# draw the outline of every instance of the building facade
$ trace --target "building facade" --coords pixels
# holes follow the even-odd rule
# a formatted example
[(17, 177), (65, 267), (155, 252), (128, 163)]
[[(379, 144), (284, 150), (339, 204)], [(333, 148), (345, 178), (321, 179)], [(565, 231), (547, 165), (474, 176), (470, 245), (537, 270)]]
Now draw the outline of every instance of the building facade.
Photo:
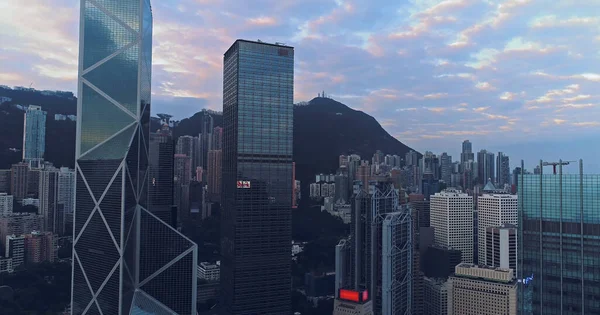
[(481, 265), (492, 265), (486, 259), (487, 250), (486, 247), (487, 244), (486, 239), (487, 228), (500, 226), (504, 224), (509, 224), (516, 225), (518, 220), (518, 195), (502, 194), (483, 194), (482, 196), (478, 196), (477, 201), (478, 209), (477, 213), (478, 227), (477, 225), (478, 245), (478, 263)]
[(22, 235), (8, 235), (5, 239), (5, 257), (8, 257), (12, 259), (11, 263), (13, 270), (25, 265), (25, 237)]
[(197, 246), (148, 210), (148, 159), (151, 89), (152, 42), (152, 14), (149, 0), (94, 1), (81, 0), (76, 157), (76, 205), (74, 217), (74, 236), (72, 294), (72, 314), (142, 314), (147, 313), (196, 314), (197, 266)]
[(12, 165), (11, 170), (11, 195), (13, 195), (15, 201), (20, 203), (23, 199), (27, 198), (28, 185), (29, 165), (26, 163), (18, 163)]
[(63, 208), (65, 219), (65, 223), (71, 222), (69, 223), (72, 224), (75, 203), (75, 184), (76, 182), (75, 171), (66, 167), (61, 167), (59, 171), (58, 180), (58, 204)]
[(34, 264), (38, 264), (44, 262), (54, 262), (55, 257), (54, 244), (54, 236), (52, 232), (46, 232), (34, 231), (29, 234), (23, 235), (24, 241), (25, 263), (28, 265)]
[(222, 150), (212, 150), (208, 152), (208, 191), (210, 195), (212, 200), (220, 200), (222, 180), (222, 162), (223, 154)]
[(448, 279), (451, 284), (449, 298), (450, 308), (451, 314), (459, 315), (517, 315), (517, 282), (514, 278), (514, 272), (510, 269), (479, 267), (475, 265), (463, 263), (457, 266), (454, 275)]
[(413, 306), (413, 241), (413, 225), (411, 219), (411, 214), (408, 208), (404, 207), (404, 211), (387, 214), (382, 224), (382, 243), (381, 274), (382, 308), (380, 314), (412, 314)]
[[(600, 296), (600, 218), (597, 211), (600, 200), (599, 175), (583, 174), (583, 161), (579, 160), (579, 169), (570, 165), (569, 175), (563, 172), (563, 166), (557, 166), (557, 173), (546, 173), (541, 160), (538, 168), (539, 174), (520, 174), (519, 179), (519, 221), (518, 278), (524, 284), (519, 301), (520, 312), (525, 315), (536, 314), (564, 314), (568, 309), (568, 314), (600, 314), (600, 300), (594, 297)], [(525, 169), (522, 161), (521, 168)]]
[(434, 241), (437, 246), (448, 247), (461, 251), (462, 255), (462, 262), (473, 263), (473, 197), (458, 190), (449, 189), (431, 196), (430, 207), (431, 225), (434, 229)]
[(446, 279), (438, 278), (434, 278), (424, 277), (424, 315), (449, 315), (448, 308), (448, 293), (450, 290), (450, 284)]
[(286, 314), (290, 312), (291, 301), (290, 265), (292, 178), (294, 48), (275, 44), (237, 40), (227, 51), (224, 56), (223, 95), (223, 155), (222, 188), (221, 273), (223, 314)]
[(518, 245), (517, 242), (517, 226), (510, 224), (503, 224), (502, 226), (494, 227), (488, 227), (486, 230), (486, 262), (488, 266), (508, 269), (509, 268), (515, 270), (515, 277), (518, 272), (517, 255), (518, 257), (517, 250)]
[(39, 189), (39, 206), (38, 213), (44, 217), (44, 226), (43, 231), (48, 231), (53, 233), (56, 235), (63, 235), (65, 232), (65, 218), (64, 209), (58, 202), (58, 194), (59, 186), (58, 182), (59, 178), (59, 171), (55, 168), (46, 168), (40, 172)]
[(174, 143), (171, 130), (166, 125), (156, 132), (150, 133), (149, 148), (149, 174), (148, 178), (149, 194), (149, 210), (155, 215), (165, 222), (169, 223), (172, 227), (177, 228), (177, 212), (172, 210), (175, 204), (174, 197)]
[(511, 180), (510, 161), (508, 156), (501, 152), (498, 152), (496, 163), (496, 182), (499, 188), (503, 188), (506, 185), (511, 185)]
[(23, 149), (23, 160), (32, 167), (39, 168), (42, 164), (45, 152), (46, 119), (47, 113), (42, 110), (40, 106), (33, 105), (29, 105), (25, 113), (24, 120)]
[(13, 196), (6, 193), (0, 193), (0, 216), (12, 215), (13, 211), (13, 204), (14, 200)]

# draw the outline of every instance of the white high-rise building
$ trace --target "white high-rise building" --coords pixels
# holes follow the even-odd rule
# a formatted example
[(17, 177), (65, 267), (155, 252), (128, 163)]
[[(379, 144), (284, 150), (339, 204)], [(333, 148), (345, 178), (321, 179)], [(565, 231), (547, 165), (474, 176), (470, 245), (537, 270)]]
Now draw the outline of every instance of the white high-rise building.
[(12, 214), (13, 208), (13, 196), (6, 193), (0, 193), (0, 216), (3, 216)]
[(491, 266), (490, 262), (486, 261), (486, 229), (489, 227), (493, 227), (500, 226), (506, 223), (509, 224), (517, 225), (518, 217), (518, 199), (517, 195), (501, 194), (485, 194), (478, 197), (478, 261), (479, 265), (487, 265)]
[(472, 263), (473, 259), (473, 197), (459, 190), (448, 189), (430, 196), (430, 224), (434, 229), (434, 241), (437, 245), (450, 247), (462, 251), (462, 262), (468, 263)]

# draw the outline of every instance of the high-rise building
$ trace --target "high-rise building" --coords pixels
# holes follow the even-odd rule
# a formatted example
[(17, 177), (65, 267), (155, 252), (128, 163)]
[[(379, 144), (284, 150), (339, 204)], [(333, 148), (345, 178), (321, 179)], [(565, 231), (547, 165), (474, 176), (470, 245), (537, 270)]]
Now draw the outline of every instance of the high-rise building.
[(71, 226), (71, 228), (66, 228), (65, 234), (68, 234), (72, 232), (72, 226), (73, 215), (75, 204), (75, 184), (76, 182), (75, 171), (66, 167), (61, 167), (59, 171), (58, 178), (58, 204), (63, 210), (65, 218), (65, 227)]
[(224, 56), (223, 95), (223, 183), (221, 220), (222, 224), (221, 277), (223, 314), (288, 314), (291, 310), (291, 291), (290, 264), (292, 179), (294, 47), (238, 39), (227, 51)]
[[(198, 138), (198, 145), (197, 149), (198, 151), (197, 162), (196, 166), (201, 166), (206, 171), (208, 167), (208, 152), (213, 150), (213, 138), (214, 120), (211, 114), (205, 109), (201, 112), (203, 113), (202, 120), (202, 130)], [(205, 180), (202, 178), (198, 179), (198, 181)]]
[(430, 227), (430, 201), (425, 199), (424, 195), (414, 193), (409, 195), (408, 200), (408, 206), (416, 210), (418, 214), (418, 221), (414, 217), (413, 220), (418, 222), (418, 227)]
[(517, 254), (517, 226), (510, 224), (504, 224), (496, 227), (488, 227), (486, 230), (486, 262), (488, 266), (508, 269), (509, 268), (518, 273)]
[(178, 226), (172, 222), (177, 222), (177, 213), (172, 210), (175, 204), (174, 197), (174, 143), (171, 130), (166, 124), (159, 131), (150, 133), (149, 148), (149, 170), (148, 183), (149, 189), (148, 210), (165, 222), (170, 223), (175, 229)]
[(222, 166), (223, 150), (212, 150), (208, 152), (208, 190), (211, 199), (216, 201), (220, 200), (222, 185)]
[(496, 182), (498, 187), (502, 188), (506, 185), (511, 185), (510, 170), (510, 166), (509, 157), (502, 152), (498, 152), (496, 163)]
[[(27, 196), (28, 198), (32, 198), (39, 199), (39, 191), (40, 185), (39, 187), (42, 169), (43, 168), (31, 168), (28, 170), (27, 181)], [(53, 168), (52, 164), (50, 167)]]
[(342, 172), (338, 172), (338, 173), (335, 177), (335, 201), (337, 202), (344, 203), (348, 203), (350, 200), (349, 195), (350, 189), (348, 185), (349, 183), (348, 176)]
[(212, 144), (212, 149), (215, 150), (222, 150), (223, 148), (223, 128), (218, 126), (213, 129), (212, 137), (213, 135)]
[(7, 193), (0, 193), (0, 216), (12, 215), (13, 211), (13, 205), (14, 199), (12, 195), (8, 195)]
[(29, 165), (26, 163), (18, 163), (12, 165), (11, 170), (11, 195), (13, 195), (15, 201), (20, 202), (25, 198), (27, 198), (28, 179), (29, 171)]
[[(408, 208), (404, 207), (403, 211), (387, 214), (382, 224), (382, 229), (381, 290), (377, 285), (377, 289), (382, 291), (382, 299), (381, 303), (382, 307), (380, 314), (412, 314), (413, 307), (412, 276), (413, 275), (412, 238), (413, 229), (411, 219), (411, 214)], [(378, 291), (372, 291), (372, 295)]]
[(59, 170), (55, 168), (46, 168), (40, 172), (39, 189), (39, 199), (40, 205), (38, 211), (38, 213), (44, 217), (44, 231), (49, 231), (56, 235), (63, 235), (65, 232), (65, 219), (64, 208), (58, 204), (58, 188)]
[(440, 177), (447, 185), (451, 185), (451, 176), (453, 172), (453, 167), (452, 156), (449, 155), (445, 152), (441, 154), (440, 159)]
[(11, 193), (11, 169), (3, 169), (5, 170), (0, 170), (0, 192), (9, 193)]
[(450, 290), (450, 283), (445, 279), (424, 277), (424, 315), (448, 315), (448, 293)]
[(28, 265), (32, 264), (36, 264), (47, 261), (48, 262), (54, 262), (55, 257), (54, 244), (54, 236), (52, 232), (45, 232), (33, 231), (29, 234), (23, 235), (24, 240), (25, 262)]
[(371, 299), (370, 292), (366, 290), (359, 290), (361, 291), (354, 290), (340, 289), (339, 292), (336, 292), (336, 298), (334, 302), (334, 306), (333, 315), (371, 315), (375, 314), (374, 309), (373, 302)]
[(477, 223), (478, 234), (478, 263), (481, 265), (492, 265), (487, 261), (486, 256), (487, 251), (486, 248), (486, 238), (487, 228), (490, 227), (500, 226), (506, 223), (516, 225), (518, 220), (518, 199), (517, 195), (503, 194), (485, 194), (477, 197), (478, 212)]
[(519, 177), (522, 171), (521, 167), (515, 167), (512, 174), (512, 185), (514, 185), (518, 188)]
[(458, 190), (449, 189), (431, 196), (430, 204), (431, 226), (434, 227), (434, 239), (436, 245), (448, 247), (462, 251), (462, 262), (471, 263), (473, 260), (473, 197)]
[(455, 267), (462, 262), (461, 251), (447, 247), (435, 245), (432, 245), (427, 248), (423, 257), (423, 262), (422, 267), (426, 277), (435, 278), (441, 278), (446, 279), (455, 271)]
[(519, 297), (519, 307), (522, 314), (600, 314), (600, 304), (595, 297), (600, 295), (600, 254), (600, 222), (598, 212), (600, 201), (600, 175), (583, 174), (583, 161), (579, 160), (579, 171), (563, 172), (563, 166), (557, 164), (557, 174), (544, 172), (542, 160), (538, 166), (541, 174), (522, 174), (519, 178), (518, 196), (519, 200), (518, 245), (518, 279), (524, 284)]
[(419, 154), (416, 152), (412, 150), (410, 150), (405, 156), (405, 165), (407, 166), (411, 166), (418, 165), (419, 158)]
[(5, 257), (12, 258), (12, 266), (14, 270), (21, 266), (25, 264), (25, 237), (20, 234), (18, 236), (13, 234), (14, 235), (8, 235), (4, 238), (5, 244)]
[(92, 1), (82, 0), (81, 4), (76, 157), (76, 205), (74, 217), (74, 236), (72, 293), (71, 314), (196, 314), (197, 246), (148, 210), (148, 156), (151, 94), (152, 34), (152, 15), (149, 0)]
[(494, 153), (486, 151), (486, 150), (482, 150), (477, 153), (477, 165), (478, 169), (477, 173), (478, 173), (479, 184), (484, 185), (486, 184), (488, 180), (495, 182), (495, 162)]
[(45, 151), (46, 119), (46, 112), (42, 110), (40, 106), (33, 105), (29, 105), (25, 113), (24, 120), (23, 149), (23, 160), (32, 167), (37, 168), (42, 165)]
[(488, 314), (491, 315), (517, 315), (517, 282), (514, 278), (514, 273), (512, 269), (480, 267), (470, 264), (463, 263), (455, 267), (455, 274), (448, 279), (451, 284), (449, 296), (451, 303), (450, 309), (451, 314), (470, 315)]
[(175, 150), (176, 155), (184, 155), (190, 158), (190, 176), (192, 176), (192, 171), (196, 172), (195, 171), (197, 167), (203, 166), (200, 164), (201, 160), (198, 147), (199, 149), (200, 142), (199, 138), (187, 135), (181, 136), (177, 139), (177, 144)]
[(335, 252), (335, 295), (337, 299), (340, 289), (346, 289), (353, 288), (353, 284), (352, 277), (353, 273), (352, 266), (353, 261), (352, 257), (353, 251), (352, 244), (348, 239), (343, 239), (336, 245)]
[(473, 161), (474, 159), (474, 154), (472, 150), (472, 143), (468, 140), (464, 140), (462, 144), (461, 160), (461, 164), (463, 164), (469, 161)]

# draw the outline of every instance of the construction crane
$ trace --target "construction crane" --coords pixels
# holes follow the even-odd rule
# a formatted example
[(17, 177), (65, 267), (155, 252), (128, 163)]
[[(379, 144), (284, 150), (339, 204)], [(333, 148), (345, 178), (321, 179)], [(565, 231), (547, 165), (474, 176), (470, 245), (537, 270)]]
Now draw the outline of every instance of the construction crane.
[(543, 161), (542, 166), (553, 166), (553, 174), (555, 175), (557, 174), (556, 169), (558, 165), (569, 165), (570, 163), (574, 163), (578, 161), (561, 161), (559, 162), (544, 162)]

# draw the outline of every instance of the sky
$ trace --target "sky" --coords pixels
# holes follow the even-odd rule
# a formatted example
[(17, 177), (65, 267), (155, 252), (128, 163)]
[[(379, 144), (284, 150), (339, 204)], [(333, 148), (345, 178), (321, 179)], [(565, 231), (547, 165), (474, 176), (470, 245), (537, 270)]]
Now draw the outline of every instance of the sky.
[[(576, 160), (582, 157), (587, 169), (600, 171), (598, 140), (600, 128), (600, 22), (600, 0), (512, 0), (502, 1), (480, 0), (309, 0), (155, 0), (153, 4), (154, 24), (153, 55), (153, 113), (166, 112), (183, 119), (206, 107), (217, 110), (222, 109), (222, 72), (223, 54), (237, 38), (285, 43), (295, 47), (295, 102), (308, 101), (323, 91), (332, 98), (375, 117), (391, 135), (419, 151), (447, 152), (458, 159), (462, 141), (469, 138), (475, 150), (502, 151), (509, 155), (513, 168), (524, 158), (528, 169), (540, 160)], [(76, 90), (78, 52), (79, 0), (0, 0), (0, 84), (30, 86), (40, 89)]]

